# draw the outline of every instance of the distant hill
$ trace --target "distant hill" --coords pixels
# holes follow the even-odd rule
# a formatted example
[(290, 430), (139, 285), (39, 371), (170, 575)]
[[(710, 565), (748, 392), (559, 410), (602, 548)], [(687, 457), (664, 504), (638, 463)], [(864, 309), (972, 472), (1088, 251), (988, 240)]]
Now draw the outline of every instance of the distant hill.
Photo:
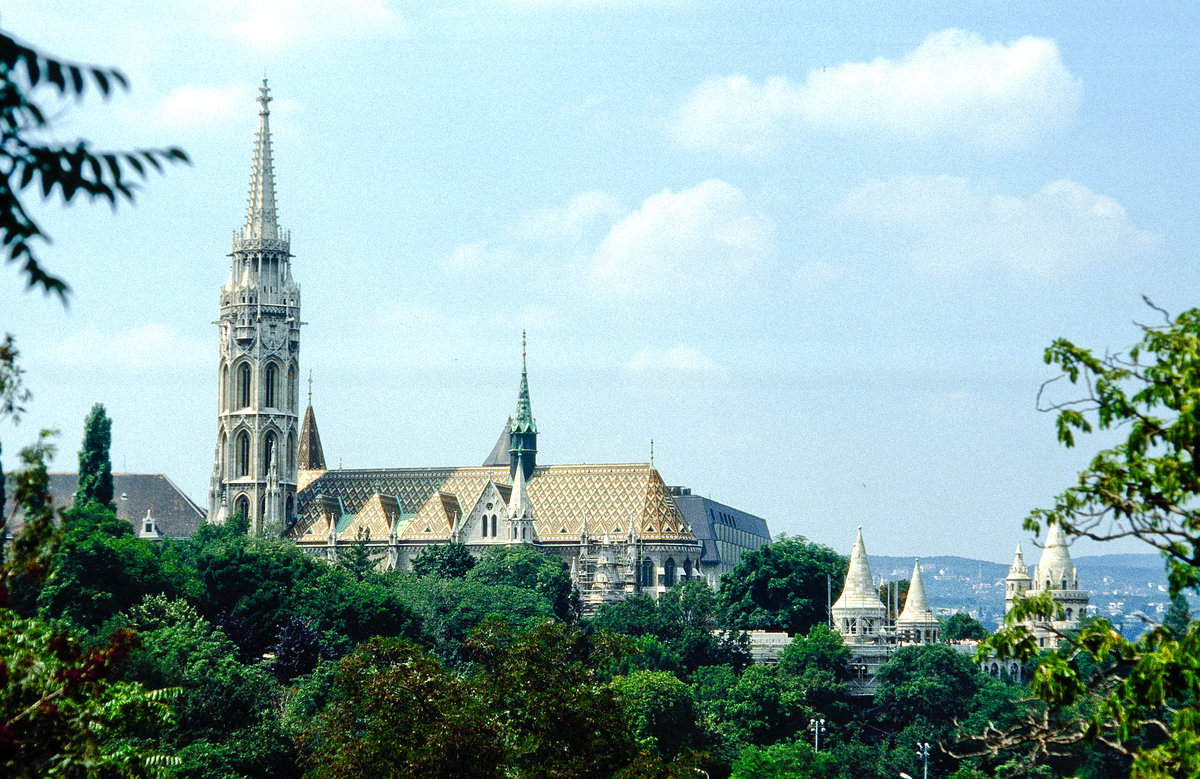
[[(1093, 611), (1120, 624), (1127, 635), (1139, 635), (1145, 623), (1134, 614), (1140, 612), (1159, 620), (1168, 602), (1166, 572), (1160, 555), (1150, 553), (1081, 556), (1075, 559), (1081, 587), (1090, 591)], [(931, 606), (941, 614), (963, 611), (974, 616), (991, 630), (998, 625), (1004, 613), (1004, 581), (1010, 565), (956, 556), (934, 556), (920, 559), (922, 575)], [(914, 558), (870, 554), (869, 561), (876, 581), (907, 579), (911, 577)], [(1192, 603), (1193, 613), (1200, 612), (1200, 598)], [(1035, 551), (1029, 556), (1035, 560), (1040, 552)]]

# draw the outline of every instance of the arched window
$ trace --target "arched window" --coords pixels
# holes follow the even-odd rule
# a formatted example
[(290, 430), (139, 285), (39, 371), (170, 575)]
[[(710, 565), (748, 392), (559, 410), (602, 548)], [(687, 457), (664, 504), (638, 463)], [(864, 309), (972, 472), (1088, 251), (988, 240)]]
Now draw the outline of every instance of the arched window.
[(249, 501), (246, 495), (240, 495), (235, 501), (234, 505), (235, 507), (235, 512), (245, 517), (249, 518)]
[(290, 522), (293, 515), (294, 509), (294, 499), (292, 495), (288, 495), (286, 503), (286, 519)]
[(291, 410), (297, 410), (297, 379), (295, 365), (289, 367), (288, 376), (288, 399), (289, 403), (288, 408)]
[(297, 447), (293, 433), (289, 433), (287, 440), (287, 465), (289, 477), (295, 472), (296, 466), (296, 459)]
[(223, 477), (227, 476), (226, 468), (227, 450), (227, 436), (223, 431), (219, 438), (219, 443), (217, 455), (218, 463), (217, 462), (218, 471)]
[(676, 565), (673, 558), (668, 557), (664, 564), (664, 586), (668, 588), (672, 587), (676, 582)]
[(272, 363), (267, 366), (265, 379), (264, 396), (264, 406), (268, 408), (274, 408), (276, 404), (277, 366)]
[(242, 363), (238, 370), (238, 408), (246, 408), (250, 406), (251, 392), (251, 370), (248, 363)]
[(1060, 587), (1064, 590), (1067, 589), (1067, 579), (1064, 577), (1062, 580), (1062, 587)]
[(229, 387), (229, 365), (223, 363), (221, 368), (219, 394), (219, 405), (222, 410), (229, 410), (228, 406), (230, 394)]
[(267, 477), (272, 461), (272, 457), (275, 451), (276, 436), (272, 433), (268, 432), (264, 437), (263, 444), (263, 455), (261, 467), (263, 477)]
[(492, 514), (491, 521), (491, 536), (495, 538), (498, 534), (497, 525), (497, 516)]
[(481, 529), (481, 537), (487, 538), (488, 534), (488, 523), (489, 519), (486, 515), (482, 518)]
[(249, 436), (246, 431), (242, 431), (237, 438), (237, 477), (244, 477), (249, 475), (250, 451), (250, 445)]
[(643, 586), (652, 587), (654, 584), (654, 568), (653, 561), (647, 557), (642, 563), (642, 579), (641, 583)]
[(1072, 609), (1069, 608), (1065, 610), (1065, 616), (1067, 621), (1070, 621), (1072, 618)]

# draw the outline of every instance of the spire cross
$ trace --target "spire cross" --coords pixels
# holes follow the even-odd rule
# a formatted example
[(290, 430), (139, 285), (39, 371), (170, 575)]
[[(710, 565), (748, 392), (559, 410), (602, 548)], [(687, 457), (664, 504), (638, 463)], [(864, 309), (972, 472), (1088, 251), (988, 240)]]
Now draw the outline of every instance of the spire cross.
[(653, 439), (650, 439), (650, 465), (652, 469), (654, 465), (654, 444)]
[(310, 368), (308, 380), (308, 405), (311, 406), (312, 386), (312, 372)]
[(522, 335), (522, 351), (523, 369), (525, 368), (526, 362), (526, 332), (523, 328)]

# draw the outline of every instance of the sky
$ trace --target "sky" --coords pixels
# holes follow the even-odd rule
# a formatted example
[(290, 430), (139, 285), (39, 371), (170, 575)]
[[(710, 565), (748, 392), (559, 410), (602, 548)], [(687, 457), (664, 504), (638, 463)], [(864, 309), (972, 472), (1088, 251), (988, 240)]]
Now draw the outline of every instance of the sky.
[[(871, 553), (922, 556), (954, 554), (1009, 563), (1028, 511), (1049, 505), (1106, 439), (1063, 450), (1035, 397), (1053, 372), (1041, 355), (1058, 336), (1105, 353), (1133, 345), (1140, 323), (1160, 321), (1143, 297), (1174, 313), (1200, 304), (1195, 266), (1200, 188), (1200, 63), (1194, 6), (1184, 3), (835, 3), (674, 0), (543, 0), (79, 2), (5, 2), (0, 28), (56, 56), (123, 69), (130, 92), (61, 103), (45, 91), (56, 140), (90, 139), (98, 149), (180, 145), (193, 161), (146, 180), (133, 206), (38, 203), (33, 211), (53, 241), (39, 256), (72, 286), (69, 305), (25, 289), (15, 266), (0, 267), (0, 330), (15, 335), (33, 399), (19, 425), (0, 428), (5, 468), (42, 427), (59, 430), (55, 470), (72, 470), (89, 407), (101, 401), (113, 419), (113, 468), (165, 474), (204, 506), (216, 443), (217, 292), (228, 276), (231, 233), (244, 223), (260, 79), (269, 78), (279, 221), (292, 232), (293, 274), (302, 287), (301, 373), (312, 373), (312, 401), (329, 465), (357, 468), (480, 465), (516, 403), (524, 329), (540, 463), (644, 462), (651, 456), (666, 481), (766, 518), (774, 534), (800, 535), (848, 553), (860, 524)], [(1142, 549), (1079, 542), (1075, 555)]]

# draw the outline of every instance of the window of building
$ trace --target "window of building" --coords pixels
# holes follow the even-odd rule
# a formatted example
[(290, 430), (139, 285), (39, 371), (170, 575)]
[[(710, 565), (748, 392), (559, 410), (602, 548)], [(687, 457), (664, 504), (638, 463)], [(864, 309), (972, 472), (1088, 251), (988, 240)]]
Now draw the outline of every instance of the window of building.
[(250, 406), (251, 390), (251, 371), (250, 366), (246, 363), (242, 363), (238, 370), (238, 396), (239, 408), (246, 408)]
[(244, 477), (249, 474), (250, 452), (249, 434), (243, 430), (237, 437), (237, 477)]
[(277, 366), (273, 364), (268, 364), (266, 371), (264, 394), (264, 405), (268, 408), (275, 408), (276, 402)]
[(275, 447), (276, 438), (274, 434), (269, 432), (264, 438), (263, 444), (262, 475), (265, 478), (268, 474), (270, 468)]

